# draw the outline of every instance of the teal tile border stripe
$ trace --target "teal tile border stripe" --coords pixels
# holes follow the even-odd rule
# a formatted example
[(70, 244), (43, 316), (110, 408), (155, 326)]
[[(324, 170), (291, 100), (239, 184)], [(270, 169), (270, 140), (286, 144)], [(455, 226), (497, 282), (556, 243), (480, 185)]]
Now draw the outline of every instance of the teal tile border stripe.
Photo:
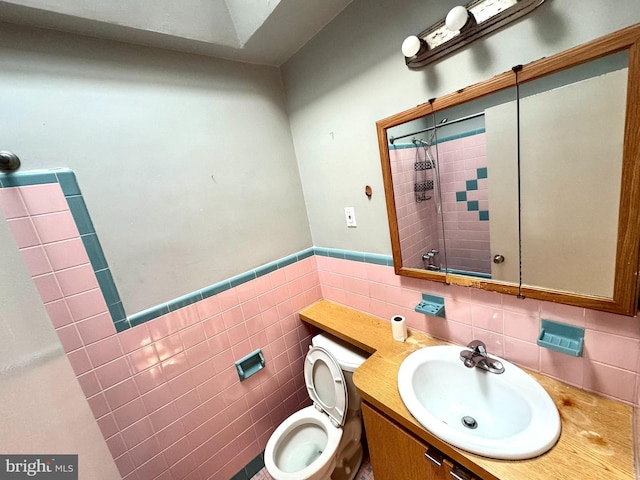
[(0, 174), (0, 188), (34, 185), (46, 183), (59, 183), (64, 194), (86, 250), (106, 303), (117, 331), (120, 332), (215, 295), (315, 255), (386, 266), (393, 266), (392, 256), (318, 247), (312, 247), (261, 266), (255, 269), (238, 275), (134, 314), (127, 316), (112, 275), (73, 171), (69, 169), (58, 169), (45, 171), (16, 172), (9, 174)]
[(252, 460), (242, 469), (235, 475), (233, 476), (231, 480), (249, 480), (256, 474), (265, 467), (264, 456), (264, 451), (259, 454)]

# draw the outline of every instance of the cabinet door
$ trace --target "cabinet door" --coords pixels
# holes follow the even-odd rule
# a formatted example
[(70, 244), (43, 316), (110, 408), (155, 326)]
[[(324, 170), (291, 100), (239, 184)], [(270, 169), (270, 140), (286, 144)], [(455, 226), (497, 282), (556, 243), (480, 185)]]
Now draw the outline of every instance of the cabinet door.
[(439, 467), (425, 457), (428, 447), (410, 435), (367, 405), (363, 403), (362, 409), (366, 433), (375, 480), (443, 480), (447, 478), (444, 466)]

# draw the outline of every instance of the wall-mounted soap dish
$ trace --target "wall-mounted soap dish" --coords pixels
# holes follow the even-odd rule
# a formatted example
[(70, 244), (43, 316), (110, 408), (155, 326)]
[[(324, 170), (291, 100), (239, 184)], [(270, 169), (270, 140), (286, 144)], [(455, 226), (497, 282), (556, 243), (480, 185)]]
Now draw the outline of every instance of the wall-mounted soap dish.
[(237, 371), (240, 381), (243, 381), (260, 370), (265, 367), (265, 361), (264, 356), (260, 349), (258, 349), (235, 362)]
[(547, 348), (569, 355), (577, 357), (582, 356), (582, 352), (584, 341), (584, 330), (583, 328), (543, 319), (541, 321), (541, 329), (540, 334), (537, 340), (537, 345)]
[(429, 315), (434, 316), (445, 318), (444, 298), (433, 295), (422, 293), (422, 301), (413, 309), (417, 312)]

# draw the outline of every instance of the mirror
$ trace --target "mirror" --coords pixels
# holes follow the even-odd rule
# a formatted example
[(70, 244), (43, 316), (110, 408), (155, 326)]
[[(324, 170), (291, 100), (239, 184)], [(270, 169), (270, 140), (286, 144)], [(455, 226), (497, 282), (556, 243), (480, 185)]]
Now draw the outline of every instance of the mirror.
[(640, 62), (630, 53), (639, 41), (640, 27), (635, 26), (517, 69), (377, 122), (395, 269), (398, 274), (630, 315), (637, 313), (640, 176), (638, 99)]

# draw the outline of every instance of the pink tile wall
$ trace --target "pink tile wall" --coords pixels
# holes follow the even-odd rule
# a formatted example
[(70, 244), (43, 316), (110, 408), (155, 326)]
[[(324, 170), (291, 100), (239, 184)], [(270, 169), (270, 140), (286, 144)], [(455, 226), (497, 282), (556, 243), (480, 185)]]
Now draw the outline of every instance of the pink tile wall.
[[(314, 256), (207, 299), (118, 334), (115, 329), (64, 197), (57, 184), (0, 189), (0, 203), (13, 234), (121, 475), (127, 480), (170, 479), (229, 479), (263, 450), (271, 433), (287, 416), (310, 402), (304, 385), (302, 365), (312, 330), (298, 319), (296, 312), (320, 298), (320, 288)], [(261, 347), (267, 367), (243, 382), (239, 381), (234, 361)]]
[[(444, 340), (463, 345), (474, 339), (484, 340), (490, 352), (531, 370), (545, 374), (572, 385), (631, 404), (639, 404), (640, 344), (640, 323), (638, 319), (569, 306), (528, 299), (470, 288), (447, 285), (394, 275), (393, 267), (381, 266), (326, 257), (316, 257), (323, 297), (386, 319), (399, 314), (405, 316), (410, 327)], [(586, 328), (583, 357), (575, 358), (536, 346), (541, 317)], [(422, 292), (445, 297), (446, 319), (428, 316), (413, 311), (421, 299)]]
[[(467, 211), (467, 202), (457, 202), (456, 191), (466, 191), (466, 180), (477, 179), (477, 168), (487, 167), (485, 134), (482, 133), (438, 144), (438, 160), (442, 189), (442, 203), (448, 268), (487, 273), (491, 274), (489, 230), (490, 221), (479, 221), (478, 211)], [(487, 179), (478, 179), (478, 190), (467, 191), (467, 200), (478, 200), (480, 210), (489, 210), (488, 201), (488, 188)]]

